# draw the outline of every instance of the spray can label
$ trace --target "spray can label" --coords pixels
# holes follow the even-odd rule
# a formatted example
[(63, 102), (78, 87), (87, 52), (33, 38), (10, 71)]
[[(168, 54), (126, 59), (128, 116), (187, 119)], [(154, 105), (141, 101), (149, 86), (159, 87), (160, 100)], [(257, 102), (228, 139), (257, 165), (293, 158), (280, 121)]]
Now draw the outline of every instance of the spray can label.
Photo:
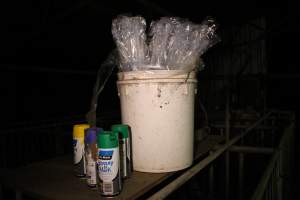
[(87, 153), (86, 154), (86, 170), (87, 184), (92, 187), (96, 186), (96, 162), (93, 160), (91, 152)]
[(105, 196), (110, 196), (119, 194), (121, 190), (121, 184), (119, 152), (119, 148), (117, 147), (118, 148), (103, 149), (99, 149), (98, 152), (98, 159), (97, 164), (98, 168), (99, 186), (101, 194)]
[(82, 138), (74, 138), (73, 140), (74, 156), (74, 160), (75, 170), (76, 176), (83, 177), (85, 176), (86, 172), (85, 162), (84, 153), (84, 139)]

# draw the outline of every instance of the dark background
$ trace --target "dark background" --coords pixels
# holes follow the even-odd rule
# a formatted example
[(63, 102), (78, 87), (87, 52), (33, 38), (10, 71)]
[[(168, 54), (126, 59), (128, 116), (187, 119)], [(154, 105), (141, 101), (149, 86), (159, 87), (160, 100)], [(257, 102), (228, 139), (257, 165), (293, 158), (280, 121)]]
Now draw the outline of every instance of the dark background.
[[(152, 1), (154, 2), (140, 0), (132, 1), (94, 1), (90, 0), (80, 1), (72, 1), (68, 0), (60, 1), (1, 1), (1, 52), (0, 56), (1, 72), (1, 111), (4, 123), (76, 115), (86, 113), (88, 109), (96, 72), (100, 64), (114, 47), (111, 35), (111, 20), (119, 14), (125, 13), (134, 15), (139, 14), (145, 17), (149, 22), (162, 16), (171, 15), (190, 19), (195, 22), (200, 22), (207, 16), (213, 16), (219, 24), (219, 30), (241, 25), (261, 16), (265, 17), (267, 30), (265, 36), (267, 43), (268, 72), (297, 76), (299, 69), (296, 64), (297, 56), (297, 47), (299, 28), (297, 22), (297, 7), (295, 3), (287, 1), (273, 2), (268, 3), (259, 1), (239, 1), (235, 2), (229, 1), (220, 2), (216, 1)], [(270, 86), (272, 94), (276, 94), (269, 103), (273, 106), (296, 110), (299, 97), (297, 86), (299, 82), (299, 76), (287, 79), (277, 81)], [(115, 87), (115, 77), (113, 76), (101, 97), (100, 109), (113, 110), (119, 110)], [(222, 48), (222, 42), (213, 48)], [(205, 56), (209, 58), (209, 50)]]
[[(13, 128), (16, 124), (25, 122), (38, 124), (43, 120), (57, 119), (77, 117), (83, 119), (89, 109), (93, 86), (96, 79), (96, 72), (103, 61), (114, 48), (114, 44), (111, 34), (111, 20), (120, 14), (143, 15), (148, 23), (162, 16), (176, 16), (190, 19), (191, 21), (200, 23), (207, 16), (213, 16), (218, 23), (220, 35), (233, 27), (239, 27), (250, 22), (255, 19), (263, 17), (266, 21), (266, 26), (261, 38), (266, 41), (267, 76), (278, 77), (267, 81), (268, 95), (267, 102), (268, 108), (272, 108), (295, 111), (297, 115), (300, 110), (299, 104), (300, 98), (299, 92), (300, 69), (298, 65), (299, 21), (299, 12), (295, 2), (289, 1), (270, 1), (266, 2), (258, 1), (193, 1), (151, 0), (119, 1), (112, 0), (106, 1), (84, 0), (46, 0), (42, 1), (32, 0), (26, 1), (13, 0), (0, 2), (1, 29), (0, 46), (0, 78), (1, 104), (0, 104), (2, 128), (8, 127)], [(99, 98), (99, 115), (106, 113), (119, 113), (119, 101), (116, 88), (116, 69)], [(213, 53), (225, 48), (227, 40), (223, 40), (207, 52), (203, 59), (206, 64)], [(206, 70), (200, 73), (206, 74), (209, 69), (208, 64)], [(298, 144), (297, 138), (294, 143)], [(298, 116), (296, 126), (299, 120)]]

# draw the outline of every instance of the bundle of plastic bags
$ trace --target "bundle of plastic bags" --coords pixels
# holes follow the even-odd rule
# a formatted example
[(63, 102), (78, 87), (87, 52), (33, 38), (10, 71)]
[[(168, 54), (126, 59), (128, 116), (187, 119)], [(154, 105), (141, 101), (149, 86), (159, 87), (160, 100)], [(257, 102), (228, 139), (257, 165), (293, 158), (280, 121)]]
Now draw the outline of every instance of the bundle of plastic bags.
[(149, 36), (148, 38), (146, 34), (146, 23), (145, 19), (139, 16), (134, 17), (120, 16), (113, 20), (112, 27), (112, 33), (118, 50), (120, 61), (119, 65), (121, 71), (150, 70), (185, 70), (190, 71), (202, 66), (201, 55), (207, 51), (207, 49), (216, 44), (219, 40), (216, 34), (216, 29), (217, 27), (213, 19), (208, 18), (200, 24), (195, 24), (187, 20), (172, 17), (170, 18), (164, 17), (157, 21), (152, 22), (150, 27)]

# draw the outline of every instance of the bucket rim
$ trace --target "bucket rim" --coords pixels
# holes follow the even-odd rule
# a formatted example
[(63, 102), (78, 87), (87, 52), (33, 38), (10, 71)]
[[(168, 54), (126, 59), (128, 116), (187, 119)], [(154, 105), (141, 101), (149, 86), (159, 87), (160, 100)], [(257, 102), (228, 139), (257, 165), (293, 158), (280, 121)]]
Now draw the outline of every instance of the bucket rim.
[(184, 70), (148, 70), (144, 71), (134, 71), (122, 72), (118, 72), (118, 80), (120, 81), (131, 80), (135, 80), (154, 79), (196, 79), (196, 72), (194, 71), (188, 72)]

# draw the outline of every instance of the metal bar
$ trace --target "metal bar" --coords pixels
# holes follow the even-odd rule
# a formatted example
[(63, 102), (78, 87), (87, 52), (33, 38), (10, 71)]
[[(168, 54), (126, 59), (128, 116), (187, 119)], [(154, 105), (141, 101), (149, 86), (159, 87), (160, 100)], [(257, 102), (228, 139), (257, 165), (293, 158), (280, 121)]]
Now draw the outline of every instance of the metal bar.
[(266, 154), (270, 154), (274, 153), (275, 150), (273, 148), (261, 147), (245, 146), (238, 146), (235, 145), (231, 146), (228, 150), (232, 152), (247, 153), (253, 153)]
[[(212, 162), (209, 169), (209, 194), (210, 198), (213, 198), (214, 184), (214, 167)], [(210, 154), (211, 156), (212, 152), (211, 150), (209, 154)]]
[(80, 70), (68, 69), (58, 69), (43, 67), (28, 67), (24, 66), (20, 67), (11, 65), (1, 65), (1, 69), (3, 70), (16, 71), (23, 71), (36, 72), (51, 73), (68, 74), (79, 75), (83, 75), (94, 76), (98, 73), (95, 71)]
[[(77, 120), (83, 120), (87, 117), (86, 116), (85, 114), (81, 114), (79, 115), (70, 115), (57, 118), (53, 118), (38, 120), (23, 121), (19, 122), (7, 123), (5, 127), (1, 127), (3, 128), (0, 130), (5, 130), (5, 131), (9, 129), (9, 127), (13, 128), (20, 127), (25, 127), (37, 125), (42, 124), (54, 124), (58, 122), (67, 122), (72, 123), (76, 121)], [(112, 119), (107, 117), (107, 116), (117, 116), (121, 114), (117, 111), (112, 111), (114, 112), (104, 112), (96, 113), (102, 116), (98, 118), (101, 119), (105, 120), (108, 119)], [(105, 115), (106, 117), (104, 117)], [(115, 117), (114, 119), (116, 119)]]
[(3, 188), (3, 186), (0, 181), (0, 198), (1, 200), (4, 199)]
[(230, 180), (230, 158), (229, 151), (226, 151), (225, 154), (225, 199), (228, 200), (229, 200), (229, 195), (230, 191), (229, 193), (230, 187), (229, 188)]
[(224, 136), (224, 131), (222, 127), (220, 130), (220, 135), (223, 136)]
[[(239, 187), (238, 196), (239, 200), (242, 200), (243, 198), (243, 191), (244, 175), (244, 156), (243, 152), (240, 152), (239, 154), (238, 163), (239, 167), (238, 174), (239, 181), (238, 179), (239, 186), (237, 187)], [(241, 138), (240, 143), (242, 145), (244, 145), (244, 138)]]
[(7, 142), (7, 137), (0, 135), (0, 145), (1, 143), (0, 150), (1, 150), (0, 155), (1, 157), (0, 158), (2, 158), (1, 160), (0, 167), (5, 168), (7, 167), (7, 144), (6, 140)]
[(264, 130), (261, 130), (260, 133), (260, 140), (261, 146), (266, 146), (264, 144), (265, 134)]
[(271, 175), (274, 168), (274, 164), (275, 164), (279, 156), (279, 153), (277, 152), (272, 156), (271, 160), (268, 165), (267, 168), (263, 174), (263, 175), (260, 182), (257, 187), (257, 189), (254, 193), (251, 199), (252, 200), (258, 200), (262, 199), (263, 195), (265, 191), (265, 188), (267, 188), (269, 180), (270, 180)]
[(226, 142), (228, 142), (230, 138), (230, 107), (229, 102), (230, 104), (229, 88), (227, 92), (226, 104), (225, 119), (225, 138)]
[[(271, 130), (275, 128), (271, 126), (267, 126), (264, 125), (256, 127), (256, 129)], [(231, 125), (232, 128), (243, 129), (249, 127), (246, 125)], [(225, 125), (221, 124), (211, 124), (210, 126), (214, 128), (219, 128), (221, 129), (225, 127)]]
[(236, 136), (228, 142), (222, 146), (210, 155), (205, 158), (199, 162), (191, 168), (185, 172), (173, 181), (157, 192), (150, 197), (149, 200), (154, 200), (163, 199), (165, 198), (174, 191), (181, 186), (195, 175), (198, 173), (208, 165), (222, 154), (231, 146), (241, 139), (243, 137), (244, 137), (259, 124), (264, 120), (269, 117), (272, 113), (273, 112), (269, 112), (256, 122), (252, 125), (247, 128), (242, 134)]
[[(271, 129), (271, 146), (274, 146), (274, 140), (275, 134), (274, 136), (275, 130), (273, 129)], [(271, 121), (271, 125), (274, 126), (275, 124), (275, 122), (273, 118)]]
[[(291, 80), (296, 79), (300, 79), (300, 74), (271, 74), (265, 75), (267, 74), (258, 73), (260, 74), (253, 74), (241, 75), (240, 79), (258, 79), (262, 77), (266, 77), (266, 79), (270, 79), (279, 80), (286, 79)], [(234, 78), (235, 75), (201, 75), (201, 80), (224, 80), (224, 78)]]
[(279, 181), (278, 179), (277, 184), (277, 195), (276, 193), (278, 200), (282, 200), (283, 198), (281, 197), (283, 197), (282, 193), (282, 189), (283, 185), (281, 176), (280, 175), (280, 166), (279, 168), (280, 164), (279, 163), (281, 162), (280, 159), (279, 157), (279, 162), (277, 163), (277, 167), (276, 171), (277, 171)]
[[(230, 95), (229, 86), (227, 89), (226, 101), (226, 105), (225, 122), (225, 139), (226, 143), (229, 141), (230, 137)], [(225, 199), (228, 200), (229, 198), (229, 194), (230, 186), (229, 188), (230, 178), (230, 155), (228, 150), (225, 154)]]
[[(293, 127), (291, 131), (292, 131), (292, 133), (290, 137), (290, 145), (289, 143), (290, 157), (291, 159), (290, 164), (291, 168), (290, 169), (290, 177), (294, 177), (292, 179), (296, 180), (295, 175), (296, 170), (295, 165), (296, 167), (295, 162), (295, 140), (296, 142), (295, 137), (295, 127)], [(284, 197), (286, 198), (291, 199), (292, 195), (294, 191), (291, 187), (290, 189), (290, 192), (292, 192), (288, 195)], [(293, 120), (295, 120), (295, 116), (294, 115), (292, 116)]]
[[(63, 119), (55, 121), (50, 121), (40, 122), (37, 126), (36, 124), (30, 125), (25, 126), (25, 125), (21, 127), (13, 128), (8, 129), (0, 130), (0, 135), (3, 134), (13, 133), (23, 131), (27, 131), (39, 129), (50, 128), (54, 128), (60, 126), (73, 124), (86, 122), (86, 118), (85, 120), (83, 116), (82, 119), (74, 119), (70, 118), (69, 120), (67, 119)], [(115, 118), (106, 118), (101, 117), (97, 118), (98, 122), (111, 121), (115, 121), (119, 119)]]
[(284, 133), (280, 141), (279, 147), (279, 151), (276, 151), (273, 155), (261, 179), (255, 190), (253, 196), (250, 198), (253, 200), (261, 200), (268, 187), (271, 187), (270, 179), (272, 178), (272, 174), (274, 170), (279, 170), (278, 175), (279, 175), (277, 182), (276, 181), (278, 191), (276, 195), (279, 200), (283, 197), (282, 194), (282, 189), (283, 185), (281, 175), (281, 162), (282, 156), (280, 155), (283, 150), (283, 146), (284, 146), (287, 140), (293, 133), (294, 122), (284, 131)]
[(244, 155), (243, 153), (239, 153), (239, 192), (238, 190), (239, 195), (239, 199), (242, 200), (243, 198), (243, 194), (244, 186), (243, 188), (244, 180)]

